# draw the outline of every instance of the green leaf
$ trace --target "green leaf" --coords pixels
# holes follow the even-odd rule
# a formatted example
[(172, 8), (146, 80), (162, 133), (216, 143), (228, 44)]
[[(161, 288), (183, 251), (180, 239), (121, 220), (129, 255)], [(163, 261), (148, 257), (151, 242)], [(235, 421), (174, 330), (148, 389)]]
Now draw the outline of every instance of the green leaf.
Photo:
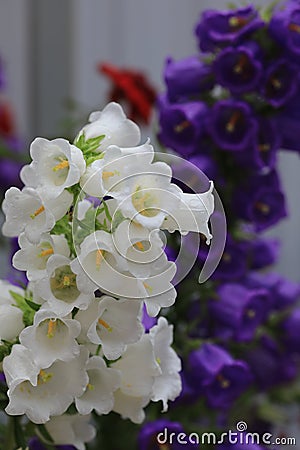
[(32, 308), (29, 303), (31, 303), (31, 301), (27, 299), (23, 296), (19, 294), (12, 291), (8, 291), (14, 300), (16, 304), (15, 306), (19, 308), (23, 313), (23, 322), (25, 326), (29, 326), (32, 325), (36, 309)]
[(40, 309), (41, 305), (37, 304), (34, 302), (26, 298), (25, 297), (25, 301), (32, 310), (37, 311)]

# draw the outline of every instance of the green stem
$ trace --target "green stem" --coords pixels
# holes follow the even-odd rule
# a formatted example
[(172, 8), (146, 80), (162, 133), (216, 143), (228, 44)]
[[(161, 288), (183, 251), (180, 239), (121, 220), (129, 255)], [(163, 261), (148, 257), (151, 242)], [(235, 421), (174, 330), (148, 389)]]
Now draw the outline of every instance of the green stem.
[(15, 450), (16, 447), (14, 433), (14, 417), (9, 417), (8, 420), (7, 429), (6, 433), (4, 446), (5, 450)]

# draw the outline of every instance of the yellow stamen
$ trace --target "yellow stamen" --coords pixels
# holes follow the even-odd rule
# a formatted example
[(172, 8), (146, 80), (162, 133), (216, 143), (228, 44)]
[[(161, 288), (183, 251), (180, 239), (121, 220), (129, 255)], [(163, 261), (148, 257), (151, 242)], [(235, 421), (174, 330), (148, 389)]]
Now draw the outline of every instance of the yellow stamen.
[(177, 133), (179, 133), (183, 131), (190, 126), (190, 122), (186, 120), (182, 122), (174, 127), (174, 131)]
[(221, 374), (220, 373), (217, 377), (217, 379), (220, 383), (222, 388), (226, 389), (227, 388), (231, 385), (230, 384), (229, 380), (228, 380)]
[(292, 31), (299, 33), (300, 33), (300, 25), (294, 23), (290, 23), (288, 27), (289, 30)]
[(234, 112), (226, 126), (226, 130), (230, 133), (234, 132), (238, 121), (240, 117), (240, 112), (236, 111), (237, 112)]
[(41, 207), (37, 209), (34, 213), (29, 216), (33, 219), (43, 212), (45, 211), (45, 207), (42, 205)]
[(156, 359), (156, 360), (158, 364), (161, 364), (161, 360), (158, 356)]
[(100, 318), (99, 320), (98, 318), (98, 324), (103, 326), (107, 331), (112, 332), (112, 327), (110, 327), (110, 326), (107, 322)]
[(65, 275), (63, 278), (63, 286), (65, 287), (69, 287), (71, 284), (71, 280), (69, 276)]
[(264, 152), (265, 152), (269, 151), (271, 147), (270, 146), (269, 144), (262, 144), (258, 146), (259, 151)]
[(235, 65), (233, 69), (234, 73), (238, 74), (242, 73), (244, 68), (246, 67), (248, 62), (248, 58), (246, 54), (242, 54), (239, 59), (238, 63)]
[(146, 289), (151, 293), (153, 292), (153, 289), (148, 283), (144, 282), (143, 284)]
[(159, 444), (159, 449), (162, 450), (170, 450), (170, 446), (167, 444)]
[(52, 170), (55, 171), (55, 172), (66, 168), (69, 167), (69, 163), (68, 160), (64, 160), (64, 158), (62, 161), (55, 166), (54, 166)]
[(271, 81), (272, 86), (276, 89), (279, 90), (282, 86), (282, 85), (281, 81), (275, 78), (272, 78)]
[(53, 254), (54, 252), (54, 251), (52, 247), (51, 248), (41, 251), (42, 252), (38, 255), (41, 257), (43, 257)]
[(139, 185), (136, 189), (136, 190), (132, 196), (132, 203), (137, 212), (142, 215), (146, 217), (153, 217), (157, 215), (159, 211), (153, 207), (153, 204), (157, 203), (157, 201), (154, 195), (150, 192), (146, 191), (142, 191), (140, 186)]
[(134, 245), (136, 246), (138, 250), (143, 251), (145, 250), (144, 245), (143, 246), (142, 242), (136, 242)]
[(253, 318), (256, 316), (256, 312), (254, 310), (250, 309), (247, 311), (247, 316), (252, 319)]
[(95, 386), (89, 383), (88, 383), (86, 387), (87, 387), (88, 390), (93, 391), (95, 388)]
[(57, 324), (56, 319), (49, 319), (48, 325), (47, 336), (49, 338), (53, 338), (55, 334)]
[(261, 212), (266, 215), (270, 213), (270, 206), (264, 203), (258, 202), (257, 202), (255, 206), (256, 206), (257, 209)]
[(225, 252), (222, 257), (222, 259), (226, 262), (231, 262), (231, 258), (232, 259), (230, 254), (226, 252)]
[(247, 24), (248, 22), (248, 20), (244, 18), (240, 17), (239, 17), (234, 16), (229, 19), (229, 23), (230, 27), (234, 28), (239, 27), (241, 27)]
[(109, 178), (114, 176), (115, 174), (115, 172), (109, 171), (104, 171), (102, 174), (102, 178), (105, 180)]
[(53, 374), (52, 373), (48, 373), (45, 371), (41, 369), (38, 376), (38, 380), (37, 384), (40, 385), (49, 381), (50, 381), (53, 376)]
[(96, 256), (96, 265), (97, 269), (99, 269), (102, 261), (104, 258), (104, 251), (99, 249), (98, 251), (97, 249)]

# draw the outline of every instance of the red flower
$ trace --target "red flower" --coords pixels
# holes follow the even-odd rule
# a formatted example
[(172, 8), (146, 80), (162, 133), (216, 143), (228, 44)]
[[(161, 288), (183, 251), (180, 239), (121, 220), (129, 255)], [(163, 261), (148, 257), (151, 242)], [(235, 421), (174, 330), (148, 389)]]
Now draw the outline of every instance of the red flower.
[(129, 110), (128, 115), (133, 121), (140, 122), (149, 123), (150, 118), (153, 105), (156, 99), (156, 91), (145, 75), (141, 72), (129, 69), (120, 69), (108, 63), (104, 63), (98, 65), (98, 70), (109, 77), (113, 84), (109, 97), (110, 101), (117, 101), (124, 100), (127, 102)]

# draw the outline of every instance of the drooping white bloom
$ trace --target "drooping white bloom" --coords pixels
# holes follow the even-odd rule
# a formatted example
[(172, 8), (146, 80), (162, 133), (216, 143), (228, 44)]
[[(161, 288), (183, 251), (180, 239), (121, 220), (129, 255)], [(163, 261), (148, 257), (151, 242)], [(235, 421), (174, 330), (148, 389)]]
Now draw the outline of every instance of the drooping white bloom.
[(48, 368), (55, 360), (68, 361), (79, 355), (80, 348), (75, 338), (80, 334), (80, 323), (70, 318), (61, 317), (49, 310), (42, 309), (35, 314), (33, 325), (25, 328), (20, 335), (20, 343), (32, 351), (35, 362), (43, 368)]
[(161, 370), (155, 358), (153, 344), (149, 335), (143, 335), (141, 339), (137, 343), (129, 345), (125, 352), (119, 360), (111, 364), (111, 367), (121, 372), (121, 388), (114, 393), (115, 398), (115, 402), (113, 410), (118, 413), (124, 418), (128, 418), (135, 423), (140, 423), (144, 420), (145, 414), (143, 409), (150, 400), (154, 382), (156, 376), (160, 375)]
[(147, 312), (151, 317), (156, 317), (162, 307), (168, 307), (174, 304), (177, 294), (175, 289), (171, 282), (176, 274), (176, 264), (173, 262), (169, 262), (165, 254), (163, 254), (159, 261), (158, 265), (153, 264), (153, 270), (151, 276), (143, 281), (143, 286), (145, 291), (144, 300), (146, 306)]
[(130, 275), (126, 275), (124, 271), (126, 268), (115, 247), (111, 234), (101, 230), (93, 233), (85, 238), (80, 247), (80, 252), (75, 260), (71, 264), (72, 271), (79, 276), (83, 274), (87, 276), (104, 292), (118, 297), (119, 296), (130, 297), (140, 298), (144, 290), (141, 282)]
[(17, 187), (12, 187), (6, 192), (2, 207), (6, 219), (1, 230), (5, 236), (12, 237), (17, 237), (24, 231), (25, 235), (30, 242), (34, 244), (38, 244), (42, 234), (51, 230), (54, 226), (57, 220), (61, 219), (65, 215), (72, 203), (73, 197), (69, 192), (65, 191), (57, 198), (45, 201), (37, 190), (26, 186), (21, 192)]
[(23, 314), (21, 310), (15, 306), (15, 302), (9, 291), (12, 291), (24, 297), (24, 292), (22, 289), (12, 285), (8, 282), (0, 280), (0, 343), (2, 339), (3, 340), (12, 341), (17, 337), (24, 327), (23, 318)]
[(212, 181), (210, 187), (210, 188), (207, 192), (198, 194), (192, 194), (180, 193), (180, 207), (176, 209), (172, 207), (169, 214), (164, 221), (161, 228), (173, 232), (178, 229), (182, 233), (188, 232), (190, 231), (204, 234), (209, 242), (212, 236), (208, 227), (208, 222), (210, 217), (214, 210), (214, 198), (212, 192), (214, 188)]
[(84, 415), (89, 414), (93, 409), (99, 414), (107, 414), (112, 410), (114, 403), (114, 397), (113, 392), (117, 390), (120, 386), (121, 382), (120, 372), (114, 369), (107, 367), (105, 361), (100, 356), (93, 356), (88, 360), (86, 368), (89, 378), (89, 382), (83, 395), (75, 400), (76, 406), (79, 413)]
[(165, 218), (168, 214), (171, 203), (174, 210), (180, 205), (180, 198), (179, 193), (182, 191), (175, 184), (171, 183), (172, 172), (170, 167), (165, 162), (156, 162), (141, 166), (139, 173), (128, 174), (121, 185), (120, 194), (114, 193), (114, 197), (119, 201), (119, 208), (124, 217), (134, 221), (151, 230), (160, 228)]
[(20, 176), (25, 185), (29, 187), (39, 188), (42, 198), (57, 198), (66, 188), (70, 187), (79, 182), (81, 175), (85, 172), (86, 164), (81, 150), (64, 139), (55, 139), (51, 141), (43, 138), (36, 138), (32, 143), (30, 149), (30, 154), (33, 160), (30, 165), (24, 166), (20, 172)]
[(24, 346), (18, 344), (13, 346), (11, 354), (3, 359), (3, 367), (7, 382), (9, 388), (7, 394), (9, 398), (9, 403), (5, 410), (7, 414), (14, 415), (26, 414), (29, 419), (33, 422), (39, 424), (47, 422), (52, 415), (59, 415), (65, 412), (74, 400), (74, 398), (82, 395), (88, 383), (88, 376), (85, 368), (88, 357), (88, 352), (83, 346), (80, 350), (80, 355), (68, 362), (57, 361), (48, 368), (43, 368), (35, 363), (32, 352)]
[(158, 362), (161, 369), (161, 374), (156, 377), (154, 382), (151, 400), (154, 401), (158, 401), (162, 400), (163, 404), (163, 412), (167, 411), (168, 407), (168, 400), (174, 401), (181, 392), (181, 378), (179, 374), (181, 370), (181, 362), (175, 351), (171, 347), (173, 340), (173, 325), (169, 325), (167, 321), (163, 316), (158, 319), (158, 324), (150, 329), (150, 336), (152, 339), (154, 347), (154, 354), (157, 362)]
[(95, 437), (96, 433), (95, 429), (89, 422), (91, 418), (90, 415), (84, 415), (84, 416), (77, 414), (72, 415), (66, 414), (58, 417), (52, 417), (45, 425), (46, 428), (53, 440), (54, 444), (59, 445), (72, 445), (78, 450), (85, 450), (85, 446), (84, 443), (89, 442)]
[(144, 165), (148, 165), (152, 162), (154, 154), (153, 148), (148, 141), (146, 143), (137, 147), (126, 149), (118, 147), (114, 145), (108, 148), (103, 158), (95, 161), (88, 167), (80, 182), (82, 189), (89, 195), (97, 197), (102, 197), (106, 195), (115, 195), (122, 192), (124, 183), (127, 178), (135, 176), (140, 173)]
[(114, 360), (120, 357), (124, 351), (127, 344), (131, 344), (138, 341), (142, 336), (144, 329), (141, 323), (141, 314), (142, 302), (138, 300), (133, 301), (125, 299), (117, 300), (111, 297), (103, 296), (99, 302), (98, 311), (88, 331), (87, 335), (91, 342), (95, 344), (102, 344), (102, 351), (107, 359)]
[(41, 235), (41, 241), (35, 245), (29, 241), (24, 233), (22, 233), (19, 238), (19, 245), (21, 249), (14, 254), (12, 262), (14, 267), (20, 270), (26, 271), (26, 273), (28, 280), (32, 281), (40, 279), (46, 276), (46, 265), (49, 258), (52, 254), (60, 254), (69, 257), (70, 251), (66, 238), (62, 235), (51, 235), (47, 233)]
[(47, 276), (37, 282), (36, 287), (36, 292), (48, 303), (43, 305), (43, 308), (51, 309), (53, 312), (59, 315), (64, 316), (70, 313), (74, 307), (81, 309), (86, 309), (91, 301), (95, 289), (94, 282), (93, 284), (83, 272), (79, 278), (72, 270), (70, 263), (71, 263), (70, 259), (62, 255), (51, 255), (46, 266)]
[(79, 136), (84, 133), (86, 140), (104, 135), (105, 136), (99, 147), (99, 152), (106, 150), (109, 145), (117, 145), (121, 147), (130, 147), (138, 145), (140, 141), (140, 132), (139, 128), (135, 123), (128, 119), (127, 119), (121, 106), (117, 103), (111, 102), (101, 111), (94, 112), (90, 115), (89, 120), (90, 123), (83, 127), (83, 129), (79, 132)]
[(132, 221), (124, 220), (116, 229), (112, 236), (118, 252), (124, 259), (124, 264), (132, 275), (138, 278), (148, 278), (158, 265), (163, 266), (165, 263), (163, 258), (164, 254), (164, 243), (161, 238), (159, 230), (154, 230), (150, 231), (146, 228), (139, 225)]
[(87, 336), (87, 333), (91, 325), (94, 321), (98, 314), (98, 307), (99, 303), (97, 299), (93, 297), (87, 309), (78, 311), (75, 317), (78, 322), (80, 323), (81, 329), (79, 336), (77, 337), (77, 341), (81, 344), (85, 345), (89, 349), (91, 353), (95, 353), (97, 349), (98, 345), (92, 344)]

